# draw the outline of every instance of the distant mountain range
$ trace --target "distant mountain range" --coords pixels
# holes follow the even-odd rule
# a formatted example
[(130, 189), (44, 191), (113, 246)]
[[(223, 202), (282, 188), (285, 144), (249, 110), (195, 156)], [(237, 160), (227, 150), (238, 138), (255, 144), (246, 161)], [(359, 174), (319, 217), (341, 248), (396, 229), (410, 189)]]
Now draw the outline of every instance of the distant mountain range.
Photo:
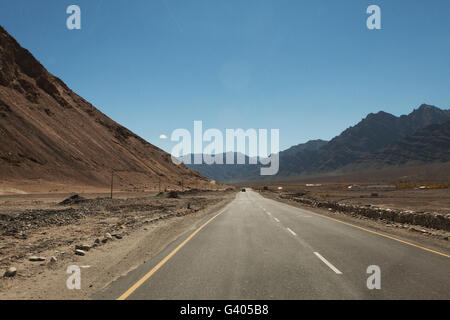
[(315, 140), (292, 147), (280, 153), (280, 169), (277, 176), (269, 177), (260, 177), (259, 172), (260, 165), (188, 165), (209, 178), (224, 182), (239, 182), (273, 180), (278, 180), (303, 175), (317, 175), (335, 173), (353, 172), (370, 169), (381, 169), (389, 167), (423, 164), (450, 161), (450, 137), (449, 133), (450, 117), (450, 110), (443, 110), (433, 106), (424, 104), (408, 115), (398, 117), (385, 112), (370, 114), (356, 125), (349, 128), (330, 141)]

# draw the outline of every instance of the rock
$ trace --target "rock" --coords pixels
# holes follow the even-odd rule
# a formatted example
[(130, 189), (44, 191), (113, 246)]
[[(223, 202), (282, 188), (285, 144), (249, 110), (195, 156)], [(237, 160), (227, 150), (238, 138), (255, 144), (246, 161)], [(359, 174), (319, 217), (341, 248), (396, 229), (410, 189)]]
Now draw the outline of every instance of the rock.
[(57, 258), (54, 256), (53, 255), (50, 259), (50, 263), (56, 263), (57, 262)]
[(105, 238), (100, 241), (103, 243), (107, 243), (108, 239), (109, 238)]
[(115, 238), (120, 240), (121, 239), (123, 238), (122, 235), (118, 234), (113, 234), (113, 238), (114, 236)]
[(100, 244), (100, 240), (98, 237), (96, 240), (95, 238), (94, 244)]
[(4, 277), (14, 277), (17, 273), (17, 269), (15, 267), (12, 267), (8, 268), (4, 274)]
[(167, 195), (167, 198), (178, 198), (178, 192), (174, 191), (170, 191)]
[(78, 249), (84, 251), (89, 251), (91, 248), (91, 246), (84, 244), (82, 245), (77, 245), (76, 244), (75, 249)]
[(105, 238), (109, 240), (112, 240), (113, 238), (111, 234), (109, 233), (105, 233)]
[(86, 253), (84, 253), (86, 252), (80, 249), (76, 249), (75, 252), (75, 254), (81, 256), (85, 256)]
[(36, 262), (41, 262), (46, 260), (46, 258), (44, 257), (35, 256), (31, 256), (29, 259), (29, 261)]
[(448, 242), (449, 238), (450, 237), (446, 236), (442, 238), (444, 239), (442, 240), (447, 240)]
[(85, 201), (86, 199), (76, 194), (72, 196), (59, 203), (59, 205), (70, 205), (79, 203)]

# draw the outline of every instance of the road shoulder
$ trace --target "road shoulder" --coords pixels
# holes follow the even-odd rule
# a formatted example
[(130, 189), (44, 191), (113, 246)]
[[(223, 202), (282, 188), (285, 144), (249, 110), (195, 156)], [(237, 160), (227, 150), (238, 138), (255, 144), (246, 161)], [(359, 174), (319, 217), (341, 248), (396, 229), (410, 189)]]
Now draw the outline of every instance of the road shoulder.
[[(268, 199), (283, 203), (292, 207), (298, 208), (329, 218), (338, 220), (347, 224), (351, 224), (360, 227), (365, 228), (371, 231), (393, 236), (405, 241), (411, 242), (445, 254), (450, 255), (450, 241), (446, 240), (443, 240), (442, 231), (439, 231), (439, 237), (432, 236), (435, 230), (427, 228), (420, 227), (420, 230), (424, 229), (426, 232), (421, 232), (417, 230), (417, 226), (411, 226), (411, 228), (401, 228), (395, 223), (378, 220), (374, 220), (361, 216), (353, 216), (337, 211), (332, 211), (322, 208), (318, 208), (305, 205), (292, 200), (277, 197), (277, 194), (272, 192), (259, 192), (262, 196)], [(446, 235), (449, 236), (450, 232)]]

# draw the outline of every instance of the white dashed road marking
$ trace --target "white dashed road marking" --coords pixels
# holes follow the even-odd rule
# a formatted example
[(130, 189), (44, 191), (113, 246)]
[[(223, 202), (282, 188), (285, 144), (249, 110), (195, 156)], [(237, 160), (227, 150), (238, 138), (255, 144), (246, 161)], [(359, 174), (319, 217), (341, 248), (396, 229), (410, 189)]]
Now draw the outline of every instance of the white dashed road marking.
[(314, 252), (315, 255), (331, 269), (337, 274), (342, 274), (342, 272), (335, 267), (329, 262), (321, 255), (317, 252)]
[(289, 228), (286, 229), (294, 236), (297, 236), (297, 234)]

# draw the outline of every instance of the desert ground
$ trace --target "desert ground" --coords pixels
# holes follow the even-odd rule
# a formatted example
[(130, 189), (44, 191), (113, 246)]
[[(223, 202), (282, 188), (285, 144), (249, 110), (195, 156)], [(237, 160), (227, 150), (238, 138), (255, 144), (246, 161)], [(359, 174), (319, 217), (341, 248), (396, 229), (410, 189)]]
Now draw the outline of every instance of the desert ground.
[[(395, 186), (396, 190), (383, 190), (382, 185), (379, 190), (375, 189), (370, 189), (371, 186), (378, 186), (381, 184), (356, 184), (352, 183), (334, 184), (316, 184), (307, 186), (307, 184), (295, 185), (278, 184), (270, 185), (254, 185), (253, 188), (261, 190), (265, 187), (271, 191), (287, 194), (295, 194), (302, 193), (311, 198), (332, 201), (339, 203), (359, 205), (371, 205), (388, 208), (429, 212), (436, 212), (446, 214), (450, 214), (450, 183), (440, 183), (404, 183), (386, 184), (386, 186)], [(352, 185), (353, 189), (348, 188)]]
[[(183, 192), (141, 193), (116, 193), (111, 200), (108, 193), (80, 194), (17, 194), (0, 196), (0, 268), (2, 275), (10, 268), (16, 268), (16, 273), (13, 277), (3, 276), (0, 280), (0, 299), (86, 299), (119, 276), (136, 267), (155, 255), (181, 235), (194, 227), (210, 213), (219, 209), (235, 198), (235, 191), (231, 188), (221, 191), (208, 191), (192, 190)], [(66, 270), (69, 265), (77, 265), (83, 267), (82, 290), (67, 290), (66, 285), (67, 275)]]
[(412, 238), (421, 241), (429, 242), (433, 245), (445, 248), (450, 248), (450, 194), (449, 183), (400, 183), (384, 186), (388, 188), (395, 187), (395, 190), (385, 190), (380, 185), (344, 183), (340, 184), (305, 184), (293, 185), (289, 184), (263, 185), (251, 185), (254, 189), (260, 192), (265, 197), (299, 207), (304, 207), (322, 214), (329, 215), (341, 220), (347, 220), (360, 225), (366, 225), (376, 229)]

